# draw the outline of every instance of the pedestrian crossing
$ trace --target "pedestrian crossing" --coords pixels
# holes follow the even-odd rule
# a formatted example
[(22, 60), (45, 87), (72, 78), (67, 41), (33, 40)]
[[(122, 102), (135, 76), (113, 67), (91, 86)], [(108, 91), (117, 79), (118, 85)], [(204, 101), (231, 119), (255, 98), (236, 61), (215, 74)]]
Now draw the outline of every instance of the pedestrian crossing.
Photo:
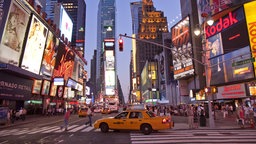
[(254, 129), (231, 129), (215, 130), (211, 129), (207, 130), (206, 129), (200, 130), (201, 129), (197, 129), (193, 130), (169, 130), (156, 132), (152, 133), (149, 135), (144, 135), (143, 133), (139, 132), (131, 132), (130, 135), (131, 140), (131, 144), (152, 144), (169, 143), (167, 144), (174, 143), (256, 143), (256, 130)]
[(65, 131), (67, 133), (82, 132), (90, 132), (92, 131), (97, 132), (101, 130), (97, 129), (94, 129), (94, 127), (83, 125), (69, 125), (68, 127), (68, 131), (66, 131), (63, 128), (61, 131), (60, 126), (48, 126), (33, 128), (18, 128), (10, 129), (0, 130), (0, 137), (8, 136), (12, 135), (15, 136), (27, 134), (29, 135), (41, 133), (45, 134), (48, 133), (61, 133)]

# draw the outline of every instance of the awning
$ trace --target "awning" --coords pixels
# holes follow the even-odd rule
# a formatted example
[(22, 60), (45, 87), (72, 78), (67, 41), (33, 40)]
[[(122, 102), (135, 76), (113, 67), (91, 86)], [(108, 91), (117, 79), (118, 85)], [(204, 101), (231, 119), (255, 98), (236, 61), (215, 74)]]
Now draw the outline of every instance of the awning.
[(1, 63), (0, 64), (0, 71), (5, 71), (9, 73), (14, 73), (12, 74), (23, 76), (29, 78), (39, 79), (43, 79), (43, 76), (30, 72), (21, 68), (11, 64)]

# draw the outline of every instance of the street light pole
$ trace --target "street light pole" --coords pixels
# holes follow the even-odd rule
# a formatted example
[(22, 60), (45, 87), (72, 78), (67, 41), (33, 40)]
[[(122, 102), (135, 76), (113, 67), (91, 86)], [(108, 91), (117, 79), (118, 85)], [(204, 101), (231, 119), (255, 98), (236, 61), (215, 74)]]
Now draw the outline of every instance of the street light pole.
[[(208, 58), (206, 53), (210, 52), (206, 49), (206, 41), (205, 28), (206, 24), (204, 20), (202, 34), (201, 34), (202, 38), (202, 48), (205, 53), (204, 60), (205, 75), (206, 81), (206, 87), (209, 88), (210, 86), (209, 76), (208, 73), (210, 69), (209, 69), (210, 67), (208, 66), (210, 66)], [(211, 92), (205, 92), (205, 96), (207, 97), (208, 102), (208, 106), (209, 122), (209, 127), (211, 128), (215, 128), (215, 123), (214, 118), (212, 114), (212, 105), (211, 101), (213, 100), (212, 98), (213, 96)], [(208, 25), (213, 24), (213, 22), (209, 23), (207, 22)], [(198, 36), (200, 33), (196, 33), (196, 32), (195, 30), (195, 34)], [(202, 29), (201, 26), (200, 29)], [(203, 18), (205, 18), (204, 16)]]

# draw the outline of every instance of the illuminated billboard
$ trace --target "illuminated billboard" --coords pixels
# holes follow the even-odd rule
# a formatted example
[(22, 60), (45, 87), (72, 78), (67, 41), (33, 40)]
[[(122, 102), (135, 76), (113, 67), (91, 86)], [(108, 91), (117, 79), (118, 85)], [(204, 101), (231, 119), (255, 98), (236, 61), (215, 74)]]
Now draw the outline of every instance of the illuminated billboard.
[(57, 3), (55, 6), (54, 17), (55, 17), (54, 22), (59, 28), (61, 31), (61, 35), (64, 34), (64, 35), (68, 40), (69, 41), (73, 40), (72, 39), (72, 33), (73, 27), (73, 23), (71, 19), (64, 8), (61, 3)]
[[(104, 63), (105, 75), (105, 95), (107, 96), (111, 96), (115, 95), (116, 81), (115, 65), (114, 48), (114, 43), (112, 46), (112, 43), (110, 47), (110, 44), (108, 48), (107, 49), (105, 44), (105, 50), (104, 54), (105, 59)], [(105, 39), (104, 42), (106, 45), (108, 42), (115, 43), (111, 40), (115, 40), (113, 39)]]
[(46, 46), (44, 50), (44, 52), (41, 68), (40, 73), (41, 75), (52, 76), (52, 75), (54, 68), (55, 65), (57, 52), (59, 44), (59, 40), (50, 30), (47, 37), (47, 39)]
[(108, 39), (104, 39), (104, 50), (110, 50), (114, 51), (115, 49), (115, 39), (114, 38), (110, 38)]
[(171, 50), (172, 52), (173, 63), (174, 69), (174, 79), (180, 79), (189, 76), (194, 75), (194, 68), (192, 58), (192, 48), (190, 32), (190, 21), (188, 16), (182, 20), (174, 26), (173, 26), (171, 30), (172, 38), (172, 42), (174, 46)]
[(197, 0), (198, 15), (199, 21), (202, 21), (202, 14), (206, 14), (211, 16), (229, 8), (234, 7), (241, 4), (251, 1), (253, 0)]
[[(1, 32), (3, 29), (3, 33), (0, 46), (0, 61), (3, 62), (8, 63), (12, 62), (12, 64), (19, 65), (19, 61), (22, 50), (25, 34), (29, 18), (30, 11), (26, 10), (25, 10), (18, 4), (13, 0), (11, 1), (4, 1), (4, 4), (1, 4), (1, 10), (4, 5), (5, 9), (1, 11), (0, 18), (1, 24), (0, 22), (1, 28)], [(5, 20), (3, 16), (6, 14), (5, 12), (8, 12), (8, 14), (6, 19)], [(11, 2), (9, 10), (9, 12), (8, 11), (8, 6), (7, 6), (9, 2)], [(6, 22), (5, 26), (4, 22)]]
[[(252, 63), (255, 59), (251, 58), (251, 53), (250, 51), (248, 33), (246, 25), (243, 7), (241, 7), (231, 12), (215, 21), (213, 26), (208, 26), (205, 31), (207, 39), (206, 50), (207, 52), (206, 57), (209, 61), (210, 66), (206, 74), (207, 74), (208, 82), (212, 85), (222, 85), (233, 82), (237, 82), (255, 78), (254, 77), (254, 72)], [(226, 22), (224, 25), (224, 21)]]
[[(256, 21), (256, 16), (255, 18), (256, 12), (255, 14), (256, 1), (252, 2), (251, 2), (244, 5), (246, 18), (247, 26), (249, 37), (249, 41), (251, 49), (252, 57), (256, 58), (256, 43), (255, 41), (256, 37), (255, 33), (256, 29), (255, 25)], [(256, 77), (256, 63), (255, 61), (253, 62), (254, 68), (254, 73)]]
[(54, 83), (51, 83), (50, 94), (50, 96), (56, 96), (57, 92), (57, 85), (54, 85)]
[(72, 76), (74, 65), (75, 54), (74, 51), (69, 48), (62, 43), (60, 43), (59, 46), (58, 51), (56, 57), (56, 61), (54, 69), (53, 77), (62, 77), (65, 79), (63, 80), (68, 80), (69, 77), (73, 77)]
[(48, 95), (50, 90), (50, 83), (51, 85), (50, 81), (46, 80), (43, 80), (42, 88), (41, 93), (43, 95)]
[(116, 83), (115, 82), (116, 80), (115, 75), (115, 71), (113, 70), (108, 70), (106, 71), (105, 72), (105, 85), (106, 95), (114, 95), (115, 93), (115, 87)]
[(39, 74), (40, 69), (41, 65), (41, 61), (42, 59), (45, 46), (46, 38), (48, 32), (48, 28), (35, 16), (33, 14), (30, 26), (29, 31), (27, 38), (25, 49), (22, 61), (22, 68), (26, 69), (27, 70), (36, 74)]
[(33, 86), (32, 89), (32, 94), (40, 94), (42, 82), (42, 80), (34, 80)]

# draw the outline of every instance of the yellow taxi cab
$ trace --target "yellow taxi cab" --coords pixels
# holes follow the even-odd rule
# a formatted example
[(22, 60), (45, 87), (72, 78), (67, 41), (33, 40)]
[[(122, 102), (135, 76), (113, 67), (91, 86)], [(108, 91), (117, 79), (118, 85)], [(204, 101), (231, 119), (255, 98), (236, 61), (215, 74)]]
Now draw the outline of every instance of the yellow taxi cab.
[(81, 117), (86, 117), (87, 115), (88, 108), (86, 107), (82, 107), (84, 108), (80, 108), (78, 111), (78, 116)]
[(173, 127), (174, 126), (174, 122), (172, 121), (170, 116), (155, 116), (155, 114), (151, 111), (149, 111), (145, 109), (129, 109), (120, 113), (114, 117), (104, 118), (97, 120), (94, 124), (94, 128), (96, 129), (100, 128), (101, 132), (107, 133), (110, 129), (113, 130), (139, 130), (145, 134), (146, 135), (150, 134), (152, 131), (159, 130), (169, 129)]
[(111, 112), (109, 108), (105, 108), (101, 110), (101, 113), (104, 114), (110, 114)]

